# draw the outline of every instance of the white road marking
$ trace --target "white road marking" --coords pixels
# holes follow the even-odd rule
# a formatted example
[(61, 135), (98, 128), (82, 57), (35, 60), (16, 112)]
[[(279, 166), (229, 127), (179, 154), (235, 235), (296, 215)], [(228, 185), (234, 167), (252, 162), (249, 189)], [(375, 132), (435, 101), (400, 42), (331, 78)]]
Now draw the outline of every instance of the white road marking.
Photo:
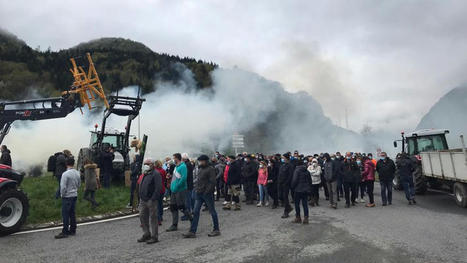
[[(119, 217), (114, 218), (106, 219), (95, 221), (83, 223), (78, 224), (77, 226), (82, 226), (95, 224), (108, 222), (126, 219), (138, 216), (140, 214), (133, 214), (131, 215), (130, 215)], [(12, 234), (13, 235), (18, 235), (34, 233), (42, 232), (47, 231), (57, 230), (62, 229), (62, 225), (57, 227), (46, 228), (42, 229), (32, 230), (23, 231)]]

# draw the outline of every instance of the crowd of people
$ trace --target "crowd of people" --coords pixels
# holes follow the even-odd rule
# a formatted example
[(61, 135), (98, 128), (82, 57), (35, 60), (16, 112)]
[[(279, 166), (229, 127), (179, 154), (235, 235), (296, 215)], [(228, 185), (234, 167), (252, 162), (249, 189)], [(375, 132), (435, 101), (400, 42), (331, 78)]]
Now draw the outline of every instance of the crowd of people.
[[(133, 190), (139, 188), (140, 199), (139, 208), (142, 229), (144, 233), (138, 242), (156, 243), (158, 239), (158, 227), (163, 222), (163, 200), (169, 200), (169, 209), (172, 215), (172, 222), (167, 232), (178, 231), (179, 211), (183, 213), (182, 221), (186, 220), (191, 222), (190, 230), (182, 236), (186, 238), (195, 238), (201, 209), (211, 212), (213, 230), (208, 236), (212, 237), (220, 235), (219, 221), (215, 206), (216, 201), (224, 200), (222, 209), (240, 211), (243, 203), (260, 207), (283, 208), (282, 218), (288, 218), (290, 213), (295, 209), (294, 223), (309, 224), (309, 207), (320, 206), (320, 188), (324, 190), (324, 199), (328, 201), (331, 208), (337, 209), (340, 201), (344, 201), (346, 209), (361, 203), (366, 203), (366, 207), (371, 208), (376, 206), (374, 198), (374, 184), (378, 173), (381, 190), (382, 206), (392, 205), (392, 183), (398, 166), (401, 181), (410, 206), (415, 203), (412, 173), (415, 167), (410, 158), (404, 153), (398, 155), (396, 163), (383, 152), (379, 154), (378, 159), (374, 159), (372, 154), (365, 154), (348, 152), (343, 155), (338, 152), (334, 154), (325, 153), (303, 156), (296, 151), (268, 156), (259, 153), (255, 154), (222, 155), (218, 152), (211, 158), (205, 155), (200, 156), (197, 160), (191, 160), (187, 153), (181, 154), (177, 153), (161, 162), (150, 159), (145, 160), (142, 172), (134, 169), (132, 176), (134, 183)], [(295, 207), (290, 206), (290, 197)], [(244, 200), (240, 199), (243, 192)], [(303, 208), (303, 219), (301, 212)]]
[[(222, 210), (240, 211), (243, 203), (259, 207), (282, 208), (282, 218), (288, 218), (290, 213), (295, 209), (294, 223), (309, 224), (309, 207), (320, 206), (324, 198), (332, 209), (337, 209), (341, 200), (347, 209), (361, 203), (366, 203), (366, 207), (371, 208), (376, 206), (374, 195), (374, 185), (378, 175), (381, 192), (381, 206), (392, 205), (392, 190), (396, 167), (409, 205), (415, 204), (415, 194), (412, 174), (416, 167), (412, 160), (404, 153), (398, 154), (395, 162), (389, 158), (385, 152), (381, 152), (376, 159), (370, 154), (348, 152), (343, 155), (339, 152), (304, 155), (296, 151), (266, 156), (260, 153), (252, 154), (224, 155), (218, 152), (213, 156), (202, 155), (196, 159), (190, 159), (188, 154), (176, 153), (162, 161), (149, 158), (143, 161), (138, 153), (133, 156), (131, 162), (131, 180), (129, 209), (137, 203), (143, 235), (137, 242), (158, 243), (158, 227), (163, 223), (164, 203), (168, 205), (172, 218), (170, 226), (166, 231), (173, 232), (178, 230), (179, 221), (190, 221), (190, 230), (182, 236), (185, 238), (195, 238), (201, 210), (210, 212), (212, 219), (213, 229), (208, 235), (212, 237), (221, 235), (215, 202), (223, 200)], [(76, 233), (75, 207), (82, 176), (75, 168), (74, 158), (70, 151), (66, 150), (54, 155), (52, 170), (58, 182), (56, 197), (62, 199), (63, 230), (55, 238), (64, 238)], [(95, 193), (102, 180), (104, 187), (109, 187), (110, 167), (100, 167), (100, 177), (96, 176), (98, 165), (85, 159), (83, 169), (85, 190), (83, 199), (88, 200), (93, 208), (99, 205), (95, 199)], [(11, 166), (10, 150), (2, 145), (0, 163)], [(105, 160), (112, 160), (112, 150), (108, 149)], [(322, 188), (325, 198), (319, 196)], [(180, 211), (184, 215), (179, 218)]]

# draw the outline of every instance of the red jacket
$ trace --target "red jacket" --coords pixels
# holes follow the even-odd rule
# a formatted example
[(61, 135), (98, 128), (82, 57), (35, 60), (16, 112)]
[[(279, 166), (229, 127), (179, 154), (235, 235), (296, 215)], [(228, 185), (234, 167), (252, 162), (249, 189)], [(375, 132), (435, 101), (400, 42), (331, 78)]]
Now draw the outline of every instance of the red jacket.
[(266, 168), (260, 168), (258, 171), (258, 175), (257, 184), (260, 185), (266, 185), (268, 180), (268, 169)]
[(374, 181), (375, 179), (375, 167), (374, 163), (370, 160), (367, 160), (364, 164), (364, 171), (362, 172), (362, 176), (364, 181)]
[(155, 168), (160, 174), (160, 175), (162, 179), (162, 187), (161, 194), (164, 194), (166, 190), (166, 177), (167, 173), (164, 169), (160, 168)]
[(226, 165), (224, 172), (224, 182), (227, 183), (228, 179), (228, 174), (230, 167), (230, 165)]

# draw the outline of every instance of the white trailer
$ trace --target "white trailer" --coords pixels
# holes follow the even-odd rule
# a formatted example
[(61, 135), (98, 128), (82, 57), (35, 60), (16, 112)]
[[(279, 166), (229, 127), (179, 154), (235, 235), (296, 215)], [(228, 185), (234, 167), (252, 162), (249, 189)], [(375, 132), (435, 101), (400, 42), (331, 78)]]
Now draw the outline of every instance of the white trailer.
[(433, 151), (420, 152), (422, 168), (422, 173), (425, 178), (429, 180), (450, 186), (452, 190), (458, 205), (462, 207), (467, 207), (467, 154), (463, 137), (461, 134), (462, 149), (457, 149)]

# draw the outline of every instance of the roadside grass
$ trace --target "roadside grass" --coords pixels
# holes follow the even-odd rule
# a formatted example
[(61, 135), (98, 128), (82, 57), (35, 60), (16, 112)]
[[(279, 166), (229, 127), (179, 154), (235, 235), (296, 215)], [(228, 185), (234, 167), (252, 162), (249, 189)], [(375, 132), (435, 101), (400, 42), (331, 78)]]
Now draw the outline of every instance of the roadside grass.
[[(55, 199), (55, 195), (58, 185), (57, 180), (50, 173), (39, 177), (25, 177), (21, 185), (22, 190), (27, 194), (29, 201), (29, 215), (25, 224), (35, 224), (61, 220), (61, 199)], [(84, 193), (84, 183), (82, 183), (78, 194), (78, 198), (76, 206), (76, 211), (77, 217), (97, 215), (125, 209), (129, 201), (130, 188), (122, 185), (113, 186), (109, 189), (100, 189), (96, 191), (95, 196), (96, 200), (99, 204), (98, 208), (92, 209), (90, 203), (83, 199)]]

